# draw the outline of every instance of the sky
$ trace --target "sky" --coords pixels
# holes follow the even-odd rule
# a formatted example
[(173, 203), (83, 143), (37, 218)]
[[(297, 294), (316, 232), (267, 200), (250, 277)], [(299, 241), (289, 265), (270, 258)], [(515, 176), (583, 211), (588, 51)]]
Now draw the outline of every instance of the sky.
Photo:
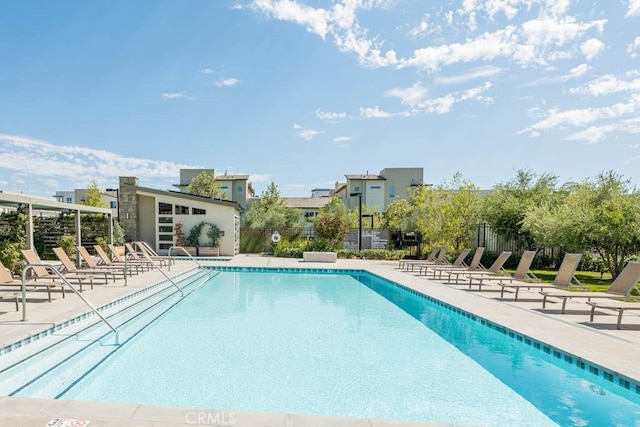
[(258, 195), (273, 181), (283, 196), (310, 196), (313, 188), (331, 188), (347, 174), (378, 173), (385, 167), (423, 167), (425, 184), (449, 182), (457, 172), (483, 190), (511, 180), (522, 169), (557, 175), (559, 183), (581, 181), (611, 170), (640, 185), (640, 0), (471, 0), (455, 1), (399, 0), (56, 0), (5, 0), (0, 7), (0, 190), (50, 197), (57, 192), (87, 187), (95, 181), (100, 188), (118, 187), (118, 176), (138, 176), (141, 186), (166, 190), (179, 181), (179, 168), (208, 168), (220, 173), (248, 174)]

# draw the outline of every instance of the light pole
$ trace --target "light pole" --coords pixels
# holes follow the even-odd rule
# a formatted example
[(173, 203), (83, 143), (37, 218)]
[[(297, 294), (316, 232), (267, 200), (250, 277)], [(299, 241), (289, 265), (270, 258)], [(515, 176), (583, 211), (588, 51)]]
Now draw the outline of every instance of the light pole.
[(358, 231), (359, 229), (358, 240), (358, 251), (360, 252), (362, 249), (362, 195), (361, 191), (356, 193), (350, 193), (350, 196), (353, 197), (358, 196), (359, 202), (358, 218), (359, 220), (358, 222), (359, 226)]

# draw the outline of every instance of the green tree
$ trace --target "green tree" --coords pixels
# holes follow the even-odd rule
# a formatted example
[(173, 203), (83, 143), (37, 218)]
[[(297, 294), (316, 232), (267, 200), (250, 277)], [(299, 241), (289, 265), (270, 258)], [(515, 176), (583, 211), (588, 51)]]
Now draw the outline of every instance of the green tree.
[(636, 254), (640, 247), (640, 193), (630, 189), (629, 181), (611, 171), (599, 174), (595, 179), (589, 179), (579, 183), (568, 184), (565, 189), (565, 195), (560, 202), (547, 202), (528, 210), (522, 224), (524, 230), (530, 233), (539, 244), (549, 246), (560, 246), (572, 251), (593, 250), (601, 256), (606, 268), (614, 278), (621, 272), (629, 255)]
[(329, 203), (319, 209), (319, 213), (315, 220), (315, 232), (317, 237), (328, 240), (331, 247), (336, 248), (341, 247), (345, 234), (350, 228), (350, 223), (349, 218), (350, 214), (348, 209), (340, 199), (334, 197)]
[(412, 207), (407, 199), (400, 199), (388, 204), (382, 216), (382, 227), (392, 229), (402, 229), (409, 230), (409, 215)]
[(226, 198), (226, 193), (216, 182), (214, 174), (203, 171), (191, 180), (191, 181), (187, 188), (187, 193), (210, 198), (221, 199)]
[(483, 198), (481, 210), (482, 218), (491, 226), (491, 230), (497, 235), (503, 238), (512, 240), (528, 249), (535, 249), (535, 240), (531, 231), (522, 227), (523, 222), (528, 210), (542, 205), (555, 203), (562, 193), (556, 190), (557, 176), (547, 174), (537, 175), (529, 170), (518, 170), (515, 178), (506, 183), (496, 185), (490, 193)]
[(280, 197), (280, 193), (275, 183), (271, 182), (265, 191), (262, 192), (258, 200), (252, 203), (244, 218), (245, 225), (251, 228), (265, 230), (266, 245), (270, 247), (271, 243), (270, 237), (272, 233), (278, 229), (286, 228), (290, 227), (296, 223), (302, 215), (300, 209), (288, 208), (285, 201)]
[(103, 190), (97, 184), (96, 180), (93, 180), (91, 184), (87, 188), (87, 194), (85, 199), (81, 203), (83, 205), (102, 208), (106, 208), (107, 204), (102, 199), (103, 194)]

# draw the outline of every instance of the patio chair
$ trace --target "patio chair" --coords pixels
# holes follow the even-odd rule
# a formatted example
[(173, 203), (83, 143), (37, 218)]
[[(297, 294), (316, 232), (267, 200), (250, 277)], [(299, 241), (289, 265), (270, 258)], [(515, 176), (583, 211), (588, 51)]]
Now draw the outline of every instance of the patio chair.
[(128, 261), (120, 263), (121, 262), (113, 262), (100, 245), (94, 245), (93, 247), (101, 263), (102, 264), (98, 264), (99, 267), (104, 266), (111, 266), (125, 269), (125, 265), (129, 269), (135, 269), (135, 273), (138, 274), (143, 271), (141, 265), (138, 263)]
[(513, 275), (501, 276), (496, 277), (495, 275), (483, 276), (475, 276), (470, 278), (469, 287), (470, 288), (474, 285), (478, 285), (478, 290), (481, 291), (483, 283), (499, 284), (508, 281), (510, 283), (516, 280), (523, 282), (539, 282), (540, 280), (529, 270), (534, 258), (536, 254), (536, 251), (524, 251)]
[(554, 290), (544, 290), (539, 293), (543, 295), (543, 309), (546, 305), (547, 297), (562, 298), (562, 303), (561, 314), (565, 314), (566, 303), (568, 299), (579, 298), (585, 298), (589, 301), (593, 298), (607, 298), (612, 299), (621, 298), (626, 301), (629, 297), (631, 292), (636, 286), (640, 278), (640, 262), (629, 262), (622, 271), (616, 278), (605, 292), (592, 292), (588, 291), (580, 292), (574, 292), (560, 289)]
[(446, 258), (448, 247), (446, 246), (440, 246), (437, 255), (432, 261), (424, 260), (413, 263), (408, 264), (408, 267), (412, 273), (415, 269), (417, 267), (421, 270), (429, 266), (442, 265), (450, 265)]
[(80, 245), (77, 248), (81, 258), (91, 269), (98, 270), (106, 270), (112, 272), (112, 274), (125, 278), (127, 274), (131, 277), (132, 273), (130, 269), (125, 270), (124, 267), (116, 266), (98, 265), (94, 258), (88, 251), (85, 247)]
[[(135, 259), (131, 258), (131, 259), (127, 258), (126, 260), (127, 264), (135, 264), (141, 266), (143, 271), (145, 267), (148, 271), (151, 270), (153, 264), (151, 261), (143, 259)], [(121, 255), (117, 248), (113, 244), (109, 244), (108, 247), (113, 258), (117, 263), (124, 264), (126, 256)]]
[(114, 282), (117, 279), (114, 273), (110, 271), (102, 269), (78, 268), (74, 262), (70, 259), (62, 247), (58, 247), (53, 249), (53, 251), (56, 256), (62, 263), (64, 270), (69, 273), (89, 275), (98, 276), (103, 276), (105, 284), (108, 284), (109, 279), (108, 276), (110, 274)]
[[(515, 289), (515, 301), (518, 301), (519, 290), (523, 288), (530, 289), (548, 289), (579, 288), (584, 290), (588, 289), (575, 277), (575, 272), (582, 256), (582, 254), (576, 253), (566, 253), (554, 279), (553, 283), (533, 283), (514, 281), (507, 283), (497, 283), (502, 288), (500, 297), (503, 298), (505, 289)], [(576, 285), (572, 284), (576, 281)]]
[[(8, 299), (15, 300), (16, 308), (17, 312), (19, 309), (19, 297), (21, 296), (21, 292), (16, 292), (16, 287), (22, 287), (22, 279), (14, 279), (10, 271), (0, 262), (0, 286), (5, 286), (10, 289), (2, 289), (2, 291), (6, 291), (10, 293), (0, 295), (0, 299)], [(36, 290), (44, 288), (46, 289), (48, 296), (48, 301), (51, 302), (51, 290), (54, 286), (54, 285), (42, 283), (36, 283), (32, 281), (27, 281), (25, 284), (27, 288)]]
[(160, 267), (168, 265), (167, 259), (162, 257), (150, 256), (148, 252), (141, 250), (140, 252), (136, 251), (130, 243), (125, 243), (125, 247), (127, 250), (127, 255), (135, 260), (146, 260), (150, 262), (155, 266), (157, 260), (160, 265)]
[(503, 267), (505, 262), (511, 255), (511, 251), (503, 251), (496, 259), (492, 265), (488, 269), (481, 271), (465, 271), (449, 272), (447, 282), (451, 283), (451, 277), (455, 275), (455, 280), (452, 284), (459, 284), (459, 279), (462, 277), (471, 280), (472, 277), (484, 276), (488, 276), (495, 277), (500, 274), (505, 274)]
[[(481, 260), (483, 254), (485, 249), (484, 247), (477, 247), (471, 261), (468, 266), (459, 266), (459, 267), (447, 265), (443, 266), (432, 266), (430, 270), (433, 274), (434, 280), (437, 272), (438, 274), (438, 279), (441, 280), (443, 274), (447, 274), (447, 275), (462, 271), (467, 271), (471, 272), (480, 271), (486, 271), (487, 269), (482, 265)], [(450, 280), (450, 277), (447, 279)]]
[[(55, 282), (60, 282), (61, 290), (63, 298), (65, 297), (64, 286), (61, 278), (56, 274), (51, 272), (50, 268), (55, 268), (69, 283), (78, 285), (81, 293), (83, 289), (83, 284), (89, 284), (92, 290), (94, 277), (95, 276), (91, 275), (72, 273), (62, 273), (54, 266), (49, 267), (39, 266), (34, 266), (31, 270), (34, 275), (35, 281), (42, 280), (51, 280)], [(24, 249), (20, 251), (28, 264), (36, 264), (40, 265), (44, 264), (36, 252), (30, 249)]]
[(441, 248), (440, 246), (436, 246), (431, 250), (426, 259), (422, 260), (415, 260), (403, 259), (399, 260), (399, 268), (403, 268), (408, 271), (409, 266), (413, 264), (426, 263), (433, 263), (435, 260)]
[(595, 310), (598, 309), (604, 309), (613, 310), (618, 312), (617, 322), (616, 324), (617, 330), (622, 328), (621, 324), (624, 311), (629, 310), (640, 310), (640, 302), (632, 302), (609, 299), (601, 301), (587, 301), (587, 304), (591, 306), (590, 318), (590, 322), (594, 322)]
[(436, 270), (440, 267), (458, 268), (463, 267), (468, 267), (464, 261), (471, 250), (470, 248), (464, 248), (455, 260), (451, 263), (447, 262), (445, 258), (444, 262), (440, 265), (428, 265), (420, 266), (419, 275), (422, 275), (423, 270), (425, 272), (425, 276), (428, 271), (434, 271), (434, 276)]

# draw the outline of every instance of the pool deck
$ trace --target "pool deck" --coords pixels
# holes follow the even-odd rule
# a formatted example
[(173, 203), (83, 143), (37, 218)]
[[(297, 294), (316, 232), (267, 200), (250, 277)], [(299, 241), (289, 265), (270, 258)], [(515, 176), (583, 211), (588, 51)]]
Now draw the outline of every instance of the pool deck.
[[(228, 261), (202, 261), (207, 265), (283, 268), (320, 268), (363, 269), (528, 337), (547, 344), (565, 353), (603, 367), (608, 371), (640, 383), (640, 367), (637, 363), (637, 356), (640, 352), (640, 311), (625, 312), (622, 329), (616, 329), (617, 314), (598, 309), (594, 323), (588, 323), (590, 308), (583, 300), (568, 300), (566, 314), (560, 314), (558, 300), (549, 299), (546, 309), (542, 309), (542, 296), (535, 290), (522, 289), (517, 303), (508, 292), (501, 299), (498, 286), (486, 286), (480, 291), (468, 290), (466, 285), (447, 285), (397, 268), (398, 261), (339, 260), (335, 263), (315, 263), (292, 259), (239, 255)], [(289, 414), (266, 414), (203, 408), (181, 408), (7, 397), (0, 397), (0, 426), (44, 426), (54, 418), (90, 420), (90, 426), (187, 426), (192, 425), (277, 426), (297, 427), (302, 426), (435, 426), (448, 424), (403, 422), (367, 419), (340, 418)], [(67, 293), (63, 300), (59, 291), (53, 291), (51, 304), (46, 299), (46, 291), (29, 292), (26, 323), (21, 321), (21, 312), (16, 312), (14, 302), (0, 299), (0, 348), (28, 337), (87, 312), (87, 307), (77, 296)], [(141, 292), (166, 278), (156, 270), (129, 278), (125, 287), (122, 279), (107, 285), (96, 284), (92, 290), (87, 288), (83, 294), (94, 306), (101, 306), (125, 296)], [(192, 261), (179, 261), (171, 268), (170, 275), (185, 274), (197, 266)]]

